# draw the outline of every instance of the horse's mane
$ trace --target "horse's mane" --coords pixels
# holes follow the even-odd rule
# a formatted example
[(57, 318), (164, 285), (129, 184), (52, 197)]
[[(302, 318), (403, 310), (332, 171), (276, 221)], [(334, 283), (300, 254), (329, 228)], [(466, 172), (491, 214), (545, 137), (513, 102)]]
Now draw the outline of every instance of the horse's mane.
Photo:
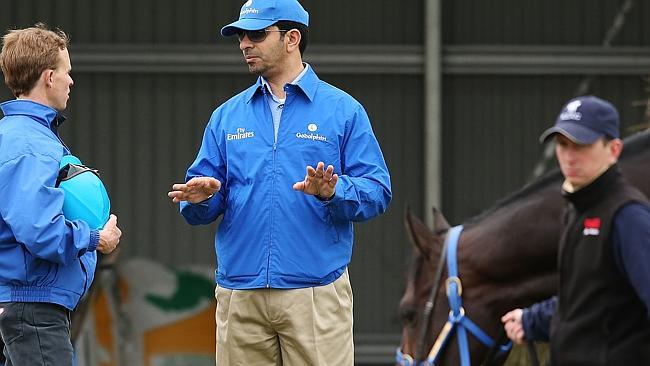
[(622, 154), (620, 159), (624, 159), (629, 156), (633, 156), (638, 154), (641, 152), (647, 152), (650, 148), (650, 130), (645, 130), (629, 136), (624, 139), (624, 146)]
[(512, 203), (528, 196), (548, 186), (549, 184), (560, 181), (562, 176), (559, 169), (555, 168), (529, 183), (517, 191), (506, 197), (497, 201), (494, 205), (482, 212), (478, 215), (470, 218), (464, 222), (464, 225), (472, 225), (482, 220), (497, 210)]
[[(542, 176), (525, 185), (525, 186), (512, 194), (498, 201), (491, 207), (477, 215), (465, 221), (464, 225), (471, 225), (477, 223), (495, 211), (514, 202), (526, 197), (546, 187), (550, 184), (561, 180), (562, 176), (559, 169), (555, 168)], [(629, 156), (635, 156), (642, 152), (648, 152), (650, 149), (650, 130), (646, 130), (629, 136), (624, 139), (624, 148), (621, 156), (621, 160), (625, 159)]]

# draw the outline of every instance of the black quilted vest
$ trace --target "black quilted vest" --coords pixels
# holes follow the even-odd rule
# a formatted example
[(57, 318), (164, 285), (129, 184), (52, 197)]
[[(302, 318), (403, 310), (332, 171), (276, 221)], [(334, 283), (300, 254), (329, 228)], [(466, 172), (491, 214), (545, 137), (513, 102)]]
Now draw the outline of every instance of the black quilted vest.
[(565, 198), (570, 202), (566, 217), (566, 226), (561, 239), (558, 257), (558, 266), (560, 270), (560, 283), (558, 308), (551, 327), (551, 362), (553, 366), (638, 365), (650, 365), (650, 328), (646, 308), (617, 266), (610, 237), (613, 218), (619, 208), (632, 200), (647, 203), (643, 194), (624, 180), (617, 167), (613, 166), (589, 185), (573, 193), (565, 193)]

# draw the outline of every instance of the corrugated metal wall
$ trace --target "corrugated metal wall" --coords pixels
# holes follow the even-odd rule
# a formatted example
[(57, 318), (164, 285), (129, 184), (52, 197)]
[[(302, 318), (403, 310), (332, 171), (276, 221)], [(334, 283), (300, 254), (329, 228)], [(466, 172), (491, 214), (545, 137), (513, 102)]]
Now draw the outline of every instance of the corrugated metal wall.
[[(76, 43), (233, 43), (219, 36), (218, 29), (237, 18), (242, 1), (233, 0), (139, 0), (135, 1), (123, 0), (104, 1), (94, 0), (5, 0), (0, 15), (0, 25), (25, 26), (37, 20), (44, 20), (69, 32)], [(372, 0), (329, 0), (325, 1), (305, 0), (302, 5), (310, 12), (310, 39), (315, 44), (421, 44), (423, 38), (421, 17), (423, 5), (419, 0), (405, 6), (399, 2), (387, 2)]]
[[(541, 133), (553, 124), (561, 106), (570, 98), (583, 77), (577, 76), (459, 76), (445, 77), (443, 91), (443, 163), (442, 172), (444, 213), (451, 222), (457, 223), (480, 212), (494, 204), (496, 200), (516, 190), (531, 179), (534, 167), (540, 157), (543, 147), (537, 142)], [(640, 76), (596, 77), (590, 92), (612, 101), (619, 109), (622, 124), (621, 131), (626, 135), (638, 129), (643, 117), (644, 109), (633, 102), (643, 100), (644, 90), (648, 85)]]
[[(485, 1), (467, 0), (442, 0), (443, 24), (442, 36), (444, 44), (541, 45), (600, 45), (608, 28), (626, 0), (547, 0), (531, 0), (523, 2), (518, 0)], [(650, 2), (643, 0), (634, 0), (633, 5), (625, 20), (624, 26), (614, 44), (624, 46), (650, 46), (650, 25), (647, 20), (650, 15)]]
[[(75, 47), (101, 44), (150, 46), (231, 45), (233, 55), (239, 54), (233, 41), (218, 37), (218, 28), (234, 19), (242, 2), (226, 0), (111, 0), (5, 0), (0, 15), (0, 28), (23, 27), (40, 20), (62, 28), (72, 35), (71, 54), (75, 81), (63, 134), (75, 153), (102, 171), (124, 231), (124, 256), (145, 256), (171, 265), (191, 263), (214, 264), (213, 237), (214, 227), (187, 227), (165, 195), (171, 183), (183, 179), (184, 171), (195, 155), (205, 123), (213, 108), (252, 82), (243, 63), (238, 73), (154, 72), (135, 71), (74, 73)], [(442, 95), (442, 206), (450, 222), (457, 222), (481, 211), (500, 197), (522, 185), (530, 175), (541, 149), (535, 142), (540, 132), (552, 121), (560, 105), (575, 91), (581, 75), (467, 75), (456, 72), (444, 76)], [(363, 103), (369, 113), (393, 177), (394, 201), (387, 215), (357, 227), (357, 240), (350, 270), (355, 291), (355, 329), (358, 341), (385, 343), (400, 336), (396, 308), (403, 289), (403, 276), (409, 251), (401, 217), (407, 203), (421, 216), (428, 208), (423, 205), (424, 116), (422, 67), (410, 61), (408, 73), (399, 67), (382, 74), (355, 73), (330, 67), (321, 77), (349, 92)], [(622, 1), (600, 0), (499, 1), (443, 0), (442, 5), (442, 47), (462, 45), (599, 45)], [(416, 51), (400, 54), (421, 61), (424, 36), (423, 1), (407, 2), (367, 0), (303, 0), (311, 14), (310, 47), (327, 45), (354, 55), (355, 47), (372, 45), (391, 50), (397, 45), (413, 46)], [(598, 77), (593, 84), (593, 92), (610, 98), (620, 106), (625, 124), (641, 119), (642, 110), (629, 104), (642, 98), (644, 83), (639, 75)], [(650, 45), (650, 3), (637, 0), (615, 44), (640, 47)], [(3, 99), (11, 97), (5, 89)]]
[(422, 212), (423, 173), (421, 168), (423, 151), (422, 130), (422, 82), (419, 76), (364, 75), (356, 76), (332, 76), (327, 78), (337, 85), (346, 85), (345, 89), (357, 98), (367, 109), (373, 124), (374, 131), (380, 143), (391, 174), (393, 193), (393, 201), (387, 213), (381, 217), (355, 227), (356, 241), (350, 270), (355, 296), (355, 331), (364, 336), (397, 333), (401, 326), (397, 314), (397, 303), (402, 295), (406, 254), (410, 252), (402, 222), (402, 216), (407, 203), (417, 212)]

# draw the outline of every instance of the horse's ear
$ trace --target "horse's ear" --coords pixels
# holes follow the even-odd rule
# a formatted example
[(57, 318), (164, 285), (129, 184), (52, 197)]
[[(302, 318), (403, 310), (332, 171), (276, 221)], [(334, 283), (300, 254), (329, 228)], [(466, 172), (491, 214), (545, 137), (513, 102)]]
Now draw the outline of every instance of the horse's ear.
[(437, 207), (433, 206), (432, 208), (433, 218), (433, 229), (435, 232), (449, 230), (450, 226), (448, 222), (442, 213)]
[(434, 248), (436, 241), (436, 235), (418, 218), (413, 214), (408, 204), (405, 211), (404, 219), (405, 227), (410, 240), (416, 250), (422, 254), (425, 258), (432, 258)]

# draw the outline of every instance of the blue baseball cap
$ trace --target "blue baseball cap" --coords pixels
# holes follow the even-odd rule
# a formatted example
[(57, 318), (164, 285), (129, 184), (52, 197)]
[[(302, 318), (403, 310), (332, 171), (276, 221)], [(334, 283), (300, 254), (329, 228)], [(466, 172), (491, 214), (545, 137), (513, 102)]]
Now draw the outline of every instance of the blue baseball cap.
[(562, 109), (556, 120), (555, 125), (544, 132), (540, 137), (540, 142), (544, 143), (552, 136), (558, 133), (563, 135), (575, 143), (583, 145), (589, 145), (602, 137), (615, 138), (619, 138), (619, 115), (617, 110), (610, 102), (594, 96), (582, 96), (570, 100)]
[(300, 4), (297, 0), (248, 0), (243, 5), (240, 11), (240, 15), (238, 20), (225, 26), (221, 30), (221, 35), (226, 37), (237, 34), (239, 30), (259, 30), (264, 29), (274, 24), (279, 21), (291, 21), (303, 24), (308, 27), (309, 19), (309, 15)]

